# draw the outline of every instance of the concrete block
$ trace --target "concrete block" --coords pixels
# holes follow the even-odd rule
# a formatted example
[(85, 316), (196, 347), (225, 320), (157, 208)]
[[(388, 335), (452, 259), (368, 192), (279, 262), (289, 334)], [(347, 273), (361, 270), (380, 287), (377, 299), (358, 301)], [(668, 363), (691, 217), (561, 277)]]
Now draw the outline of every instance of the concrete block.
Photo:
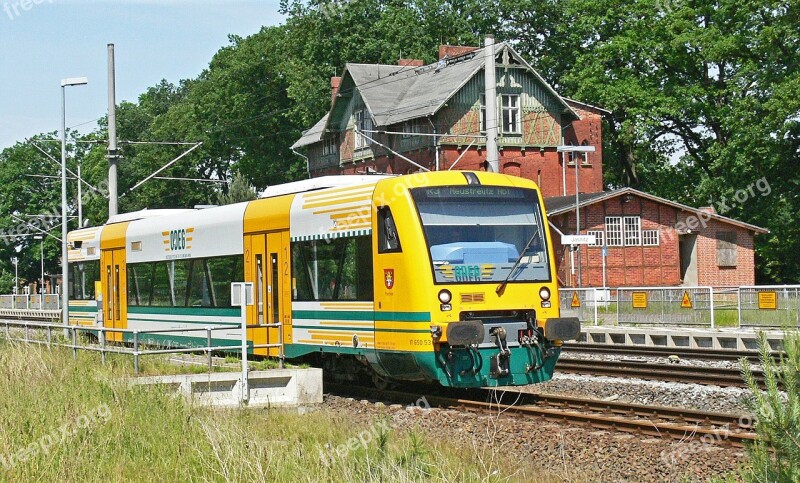
[[(317, 367), (307, 369), (278, 369), (262, 371), (253, 371), (248, 374), (248, 399), (247, 406), (293, 407), (310, 405), (322, 403), (322, 370)], [(241, 372), (221, 372), (223, 373), (173, 375), (138, 377), (130, 380), (130, 385), (146, 385), (161, 386), (172, 392), (182, 395), (196, 404), (209, 406), (234, 407), (241, 405), (242, 381)]]

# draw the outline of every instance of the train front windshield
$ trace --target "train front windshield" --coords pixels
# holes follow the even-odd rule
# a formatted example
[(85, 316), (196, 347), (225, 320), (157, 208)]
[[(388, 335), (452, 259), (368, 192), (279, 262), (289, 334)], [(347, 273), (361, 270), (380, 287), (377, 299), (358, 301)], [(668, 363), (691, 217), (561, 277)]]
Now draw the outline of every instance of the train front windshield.
[(508, 277), (509, 282), (550, 281), (547, 246), (542, 214), (536, 191), (528, 189), (490, 186), (446, 186), (442, 187), (420, 188), (411, 190), (423, 227), (436, 283), (485, 282), (501, 282)]

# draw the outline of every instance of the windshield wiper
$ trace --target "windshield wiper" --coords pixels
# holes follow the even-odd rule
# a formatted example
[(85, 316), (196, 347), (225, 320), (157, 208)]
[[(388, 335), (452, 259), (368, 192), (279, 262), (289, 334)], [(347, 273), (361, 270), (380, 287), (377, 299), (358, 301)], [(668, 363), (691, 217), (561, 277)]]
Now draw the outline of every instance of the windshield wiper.
[(536, 238), (540, 233), (540, 229), (538, 226), (537, 228), (532, 236), (528, 241), (518, 258), (511, 268), (507, 276), (503, 282), (496, 288), (496, 293), (499, 295), (507, 284), (512, 275), (515, 271), (523, 259)]

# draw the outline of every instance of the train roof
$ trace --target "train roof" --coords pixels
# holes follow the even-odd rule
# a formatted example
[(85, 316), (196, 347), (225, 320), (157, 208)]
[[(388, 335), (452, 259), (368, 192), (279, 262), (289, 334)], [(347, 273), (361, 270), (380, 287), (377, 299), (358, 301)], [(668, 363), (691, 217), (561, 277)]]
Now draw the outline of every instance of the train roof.
[(121, 223), (143, 219), (160, 217), (170, 215), (182, 214), (195, 211), (195, 209), (145, 209), (134, 212), (124, 213), (111, 216), (106, 223), (107, 224)]
[(397, 177), (394, 175), (337, 175), (333, 176), (327, 176), (297, 181), (268, 187), (260, 194), (259, 198), (269, 198), (283, 195), (300, 193), (305, 192), (328, 188), (361, 185), (374, 184), (383, 179)]

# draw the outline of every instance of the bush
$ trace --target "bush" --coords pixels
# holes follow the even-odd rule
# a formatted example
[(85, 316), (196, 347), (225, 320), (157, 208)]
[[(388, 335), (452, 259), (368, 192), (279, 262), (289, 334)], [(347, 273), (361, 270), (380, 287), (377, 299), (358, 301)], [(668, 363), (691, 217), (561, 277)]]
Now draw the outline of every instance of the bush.
[(745, 481), (758, 482), (800, 482), (800, 336), (796, 333), (787, 333), (784, 340), (784, 353), (777, 362), (770, 356), (771, 349), (763, 332), (759, 338), (760, 358), (765, 378), (765, 388), (757, 381), (747, 360), (742, 359), (743, 375), (753, 395), (750, 407), (757, 419), (756, 428), (760, 440), (749, 448), (750, 466), (743, 474)]

